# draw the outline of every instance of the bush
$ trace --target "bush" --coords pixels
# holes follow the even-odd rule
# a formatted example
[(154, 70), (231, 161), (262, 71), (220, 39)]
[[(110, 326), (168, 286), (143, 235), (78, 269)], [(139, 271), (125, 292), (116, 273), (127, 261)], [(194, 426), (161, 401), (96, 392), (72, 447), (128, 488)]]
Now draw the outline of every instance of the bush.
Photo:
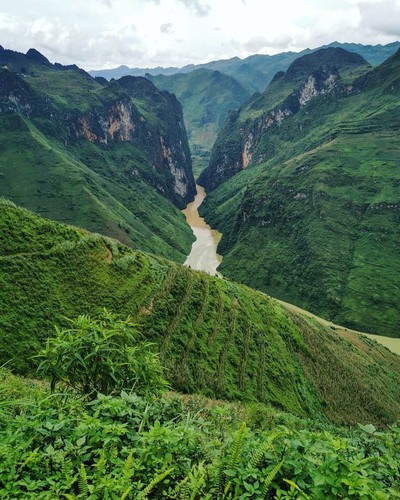
[(56, 336), (47, 340), (46, 347), (39, 354), (40, 364), (38, 368), (38, 372), (51, 380), (51, 389), (53, 393), (57, 383), (61, 382), (74, 389), (80, 394), (93, 399), (99, 393), (106, 395), (118, 393), (122, 390), (132, 390), (140, 395), (147, 395), (158, 394), (168, 386), (162, 375), (162, 369), (158, 356), (153, 350), (153, 344), (143, 341), (136, 325), (130, 317), (123, 320), (104, 309), (95, 319), (85, 314), (73, 320), (68, 320), (71, 324), (71, 329), (60, 329), (56, 327)]

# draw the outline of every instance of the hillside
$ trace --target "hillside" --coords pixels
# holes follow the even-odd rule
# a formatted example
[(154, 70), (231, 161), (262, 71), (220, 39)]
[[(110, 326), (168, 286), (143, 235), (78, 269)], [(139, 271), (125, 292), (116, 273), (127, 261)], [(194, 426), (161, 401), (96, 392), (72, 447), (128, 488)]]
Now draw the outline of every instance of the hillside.
[(2, 201), (0, 208), (0, 280), (2, 292), (0, 297), (2, 314), (0, 318), (1, 364), (7, 362), (9, 367), (24, 374), (35, 365), (34, 355), (54, 329), (54, 324), (65, 325), (65, 316), (73, 318), (80, 314), (94, 314), (105, 307), (114, 312), (134, 315), (148, 338), (157, 343), (168, 378), (174, 387), (185, 392), (199, 392), (212, 396), (244, 400), (258, 400), (301, 416), (324, 416), (335, 422), (376, 422), (380, 424), (397, 420), (400, 408), (400, 358), (367, 338), (349, 334), (345, 336), (313, 320), (284, 308), (268, 296), (232, 282), (187, 269), (171, 262), (135, 251), (110, 239), (41, 218), (6, 201)]
[[(233, 278), (341, 324), (357, 329), (395, 337), (399, 336), (400, 319), (398, 314), (400, 265), (396, 242), (399, 238), (399, 151), (397, 137), (400, 124), (398, 119), (400, 68), (400, 52), (377, 68), (369, 71), (351, 56), (330, 49), (298, 59), (285, 73), (278, 74), (263, 95), (250, 101), (229, 118), (214, 147), (210, 166), (201, 179), (207, 190), (215, 189), (207, 199), (203, 210), (209, 222), (224, 234), (218, 250), (225, 256), (220, 270)], [(332, 58), (342, 58), (342, 65)]]
[(46, 58), (33, 49), (24, 54), (2, 49), (0, 53), (0, 145), (0, 194), (42, 215), (112, 236), (130, 245), (180, 261), (184, 261), (193, 237), (179, 210), (193, 197), (195, 190), (190, 153), (180, 104), (173, 95), (158, 90), (147, 80), (128, 77), (119, 83), (99, 82), (75, 66), (52, 65)]
[(199, 69), (188, 73), (181, 73), (170, 76), (160, 75), (156, 76), (146, 75), (159, 89), (168, 91), (175, 94), (182, 106), (193, 162), (193, 170), (196, 177), (207, 166), (210, 158), (211, 146), (215, 141), (218, 133), (230, 111), (239, 107), (250, 97), (250, 93), (235, 79), (220, 72), (203, 69)]

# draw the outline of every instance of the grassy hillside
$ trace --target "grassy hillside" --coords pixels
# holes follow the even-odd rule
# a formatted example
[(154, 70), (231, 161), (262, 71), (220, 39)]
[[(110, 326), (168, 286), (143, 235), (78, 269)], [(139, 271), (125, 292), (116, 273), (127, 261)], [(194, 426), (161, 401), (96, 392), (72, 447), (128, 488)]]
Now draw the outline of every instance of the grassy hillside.
[(7, 62), (7, 69), (1, 69), (0, 90), (0, 194), (42, 215), (114, 237), (127, 244), (183, 262), (190, 249), (193, 236), (180, 211), (193, 196), (195, 190), (190, 153), (183, 121), (182, 109), (175, 97), (166, 92), (160, 92), (150, 81), (128, 77), (119, 83), (99, 83), (79, 68), (50, 64), (40, 53), (22, 54), (0, 49), (0, 62)]
[(250, 97), (249, 91), (235, 79), (220, 72), (206, 69), (199, 69), (188, 73), (184, 73), (168, 76), (162, 75), (154, 76), (146, 75), (158, 88), (174, 93), (182, 104), (186, 127), (193, 160), (193, 169), (196, 178), (208, 164), (211, 150), (218, 133), (230, 111), (237, 108)]
[(168, 378), (176, 389), (232, 399), (259, 400), (302, 416), (321, 415), (337, 422), (375, 421), (379, 424), (396, 420), (400, 409), (400, 358), (368, 339), (352, 335), (345, 337), (313, 320), (288, 311), (271, 298), (241, 285), (187, 269), (171, 262), (135, 251), (104, 237), (46, 220), (4, 201), (0, 207), (0, 252), (1, 316), (0, 321), (1, 363), (7, 362), (9, 367), (24, 373), (35, 366), (34, 355), (54, 329), (54, 324), (65, 325), (65, 316), (72, 317), (85, 313), (94, 314), (105, 307), (114, 312), (135, 316), (147, 337), (157, 343)]
[[(256, 127), (284, 105), (276, 105), (276, 92), (273, 82), (265, 95), (243, 107), (240, 114), (230, 120), (219, 138), (213, 154), (221, 157), (223, 151), (230, 151), (237, 155), (237, 166), (224, 174), (217, 156), (207, 182), (218, 184), (224, 178), (241, 171), (214, 191), (206, 200), (204, 211), (208, 220), (224, 234), (219, 249), (225, 256), (220, 270), (233, 278), (342, 324), (356, 329), (398, 337), (400, 332), (399, 303), (400, 260), (398, 255), (400, 190), (398, 136), (400, 57), (398, 53), (379, 67), (349, 82), (349, 73), (340, 79), (331, 92), (317, 94), (303, 106), (299, 106), (280, 123), (261, 130)], [(239, 166), (243, 150), (250, 160), (245, 171)], [(245, 145), (251, 133), (251, 146), (245, 151)], [(264, 104), (269, 102), (276, 107), (272, 109)]]

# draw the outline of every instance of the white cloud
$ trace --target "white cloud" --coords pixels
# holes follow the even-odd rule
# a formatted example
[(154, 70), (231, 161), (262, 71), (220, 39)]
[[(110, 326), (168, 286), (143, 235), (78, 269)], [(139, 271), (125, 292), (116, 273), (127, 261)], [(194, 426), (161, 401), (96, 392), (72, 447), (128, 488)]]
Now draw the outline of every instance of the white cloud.
[(328, 43), (334, 40), (364, 43), (387, 43), (400, 37), (400, 11), (399, 0), (301, 0), (282, 0), (272, 3), (265, 0), (163, 0), (71, 0), (65, 2), (50, 0), (0, 0), (0, 43), (5, 47), (24, 52), (33, 46), (51, 60), (67, 64), (75, 63), (87, 69), (113, 67), (123, 64), (146, 67), (158, 65), (183, 65), (236, 56), (245, 57), (253, 53), (275, 53), (287, 50), (299, 50)]
[(160, 26), (160, 31), (165, 34), (172, 34), (173, 32), (173, 24), (171, 23), (165, 23)]
[(400, 26), (399, 22), (400, 16), (400, 6), (398, 2), (394, 2), (391, 0), (386, 0), (372, 3), (363, 1), (357, 4), (360, 14), (361, 22), (361, 26), (375, 33), (381, 33), (390, 36), (394, 36), (400, 38)]

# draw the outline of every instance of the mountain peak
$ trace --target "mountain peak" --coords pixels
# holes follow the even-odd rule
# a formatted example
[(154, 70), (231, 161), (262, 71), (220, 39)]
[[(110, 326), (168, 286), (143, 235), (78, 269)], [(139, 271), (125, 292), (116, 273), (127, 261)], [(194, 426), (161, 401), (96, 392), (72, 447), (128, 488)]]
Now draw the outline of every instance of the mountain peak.
[(327, 47), (305, 55), (295, 60), (289, 67), (284, 78), (287, 80), (296, 80), (301, 79), (313, 72), (322, 68), (334, 67), (338, 69), (343, 68), (347, 68), (353, 66), (367, 65), (368, 63), (363, 57), (357, 54), (338, 47)]
[(43, 55), (40, 52), (33, 48), (31, 48), (26, 52), (26, 57), (36, 62), (41, 63), (47, 65), (51, 65), (50, 61)]

